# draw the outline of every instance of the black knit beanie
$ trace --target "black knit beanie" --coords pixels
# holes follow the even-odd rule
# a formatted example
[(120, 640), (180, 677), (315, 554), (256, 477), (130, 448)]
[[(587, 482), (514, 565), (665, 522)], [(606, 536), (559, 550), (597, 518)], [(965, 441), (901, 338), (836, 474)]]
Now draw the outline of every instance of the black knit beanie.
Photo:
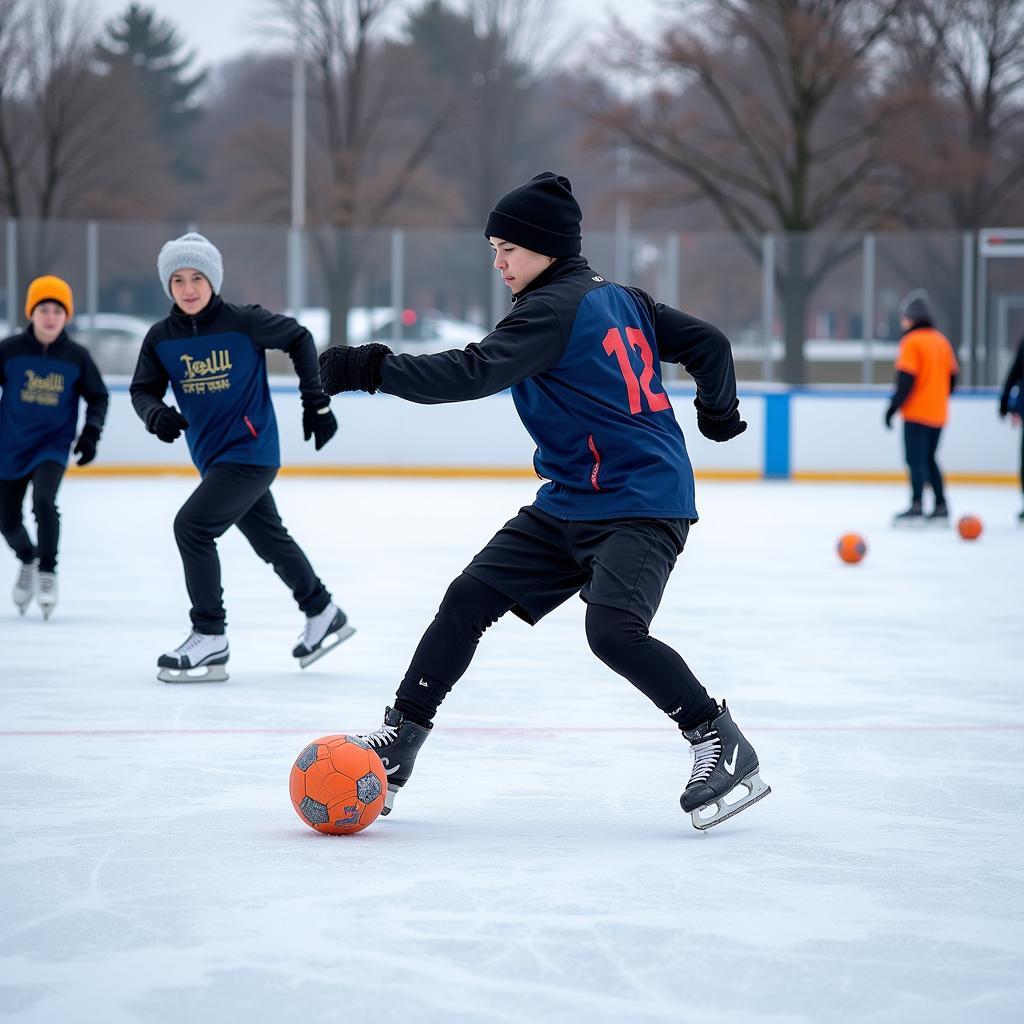
[(572, 194), (572, 185), (567, 177), (547, 171), (536, 175), (527, 182), (501, 197), (489, 215), (484, 233), (485, 237), (498, 237), (543, 255), (560, 258), (581, 254), (581, 209)]

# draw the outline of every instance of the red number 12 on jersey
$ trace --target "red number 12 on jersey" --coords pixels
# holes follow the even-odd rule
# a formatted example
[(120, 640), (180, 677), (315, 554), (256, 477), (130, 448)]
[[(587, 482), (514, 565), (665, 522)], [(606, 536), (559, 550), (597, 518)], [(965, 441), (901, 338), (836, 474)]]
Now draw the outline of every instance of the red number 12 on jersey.
[(630, 346), (638, 350), (643, 362), (643, 370), (638, 380), (631, 364), (628, 351), (619, 328), (611, 328), (607, 333), (603, 342), (604, 349), (608, 355), (615, 355), (626, 386), (631, 416), (642, 413), (641, 390), (646, 397), (651, 413), (670, 409), (670, 403), (667, 395), (653, 390), (651, 384), (655, 373), (653, 352), (642, 331), (634, 327), (626, 327), (626, 336)]

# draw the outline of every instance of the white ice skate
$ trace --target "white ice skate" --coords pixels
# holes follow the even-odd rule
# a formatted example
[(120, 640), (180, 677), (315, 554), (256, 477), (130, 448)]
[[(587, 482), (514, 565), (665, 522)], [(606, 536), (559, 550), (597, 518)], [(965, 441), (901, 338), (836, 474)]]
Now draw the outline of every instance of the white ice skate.
[(38, 577), (38, 560), (27, 563), (19, 563), (19, 567), (12, 593), (13, 602), (19, 610), (19, 614), (24, 615), (36, 592)]
[(331, 602), (322, 612), (317, 615), (307, 617), (305, 628), (292, 652), (293, 656), (299, 660), (300, 667), (304, 669), (346, 640), (354, 634), (355, 629), (347, 624), (347, 616), (335, 605)]
[(210, 635), (193, 631), (184, 642), (173, 651), (163, 654), (158, 660), (158, 680), (170, 683), (213, 682), (225, 681), (229, 678), (225, 668), (229, 655), (229, 648), (226, 634)]
[(55, 573), (38, 571), (38, 583), (37, 602), (43, 614), (44, 619), (48, 620), (58, 602), (58, 592), (57, 577)]

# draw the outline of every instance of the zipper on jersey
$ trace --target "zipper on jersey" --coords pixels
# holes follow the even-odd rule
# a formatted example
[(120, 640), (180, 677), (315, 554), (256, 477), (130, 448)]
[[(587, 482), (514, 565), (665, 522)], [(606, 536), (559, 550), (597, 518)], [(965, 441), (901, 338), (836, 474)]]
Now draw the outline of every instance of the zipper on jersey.
[(590, 475), (590, 482), (595, 491), (602, 491), (599, 482), (599, 478), (602, 462), (600, 453), (594, 440), (593, 433), (588, 436), (588, 445), (593, 457), (593, 463)]

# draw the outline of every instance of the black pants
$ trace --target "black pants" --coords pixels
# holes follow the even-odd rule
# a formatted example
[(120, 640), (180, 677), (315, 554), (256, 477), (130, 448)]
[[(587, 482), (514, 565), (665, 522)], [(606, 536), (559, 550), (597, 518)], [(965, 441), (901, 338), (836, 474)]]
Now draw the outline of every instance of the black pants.
[(200, 484), (181, 508), (174, 519), (174, 533), (183, 562), (187, 589), (192, 603), (191, 620), (196, 631), (208, 634), (223, 634), (226, 624), (220, 566), (215, 541), (233, 525), (237, 526), (259, 557), (273, 566), (274, 570), (290, 589), (301, 610), (308, 615), (318, 614), (330, 604), (331, 596), (313, 570), (304, 553), (284, 527), (270, 491), (270, 486), (277, 473), (277, 468), (218, 462), (207, 471)]
[[(28, 563), (39, 557), (39, 570), (52, 573), (56, 571), (60, 528), (60, 514), (56, 502), (57, 494), (65, 472), (65, 465), (47, 460), (35, 467), (31, 473), (22, 478), (0, 480), (0, 532), (21, 562)], [(37, 528), (37, 544), (33, 545), (23, 523), (24, 499), (30, 482), (32, 486), (32, 509)]]
[(430, 723), (446, 694), (468, 668), (483, 632), (510, 609), (532, 624), (578, 591), (587, 603), (586, 633), (592, 652), (610, 668), (626, 678), (684, 729), (712, 718), (717, 706), (676, 651), (648, 634), (650, 622), (659, 605), (666, 581), (684, 544), (689, 524), (679, 520), (620, 520), (608, 522), (563, 522), (529, 507), (509, 522), (450, 586), (435, 617), (420, 642), (396, 697), (396, 708), (415, 721)]
[(925, 484), (930, 484), (937, 504), (944, 503), (944, 490), (941, 472), (936, 461), (936, 453), (941, 434), (941, 428), (912, 422), (904, 422), (904, 433), (906, 460), (910, 471), (913, 502), (918, 504), (922, 501)]

